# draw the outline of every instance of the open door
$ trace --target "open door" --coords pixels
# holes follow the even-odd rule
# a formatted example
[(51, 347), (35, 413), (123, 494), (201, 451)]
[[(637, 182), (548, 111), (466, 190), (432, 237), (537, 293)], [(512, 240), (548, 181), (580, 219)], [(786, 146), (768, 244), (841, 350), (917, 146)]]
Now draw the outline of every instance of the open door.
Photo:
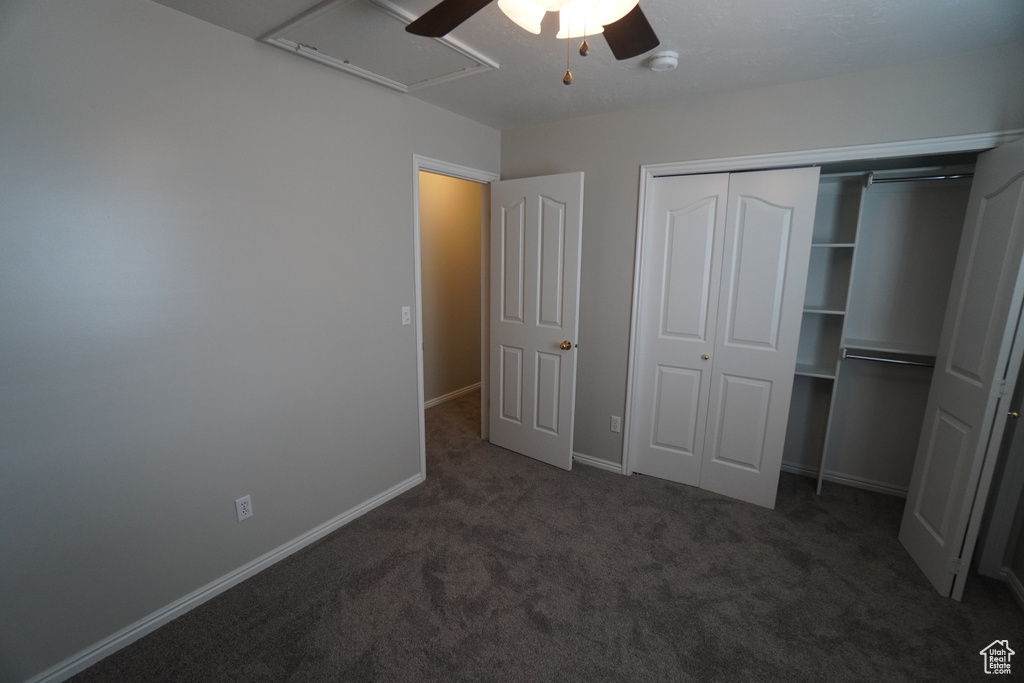
[(981, 155), (977, 164), (915, 463), (900, 531), (899, 539), (939, 592), (960, 600), (1007, 417), (1006, 406), (1020, 365), (1024, 344), (1017, 336), (1024, 293), (1024, 274), (1021, 267), (1024, 250), (1024, 139)]
[(566, 470), (571, 469), (574, 414), (583, 187), (583, 173), (566, 174), (494, 182), (491, 189), (490, 386), (490, 442)]

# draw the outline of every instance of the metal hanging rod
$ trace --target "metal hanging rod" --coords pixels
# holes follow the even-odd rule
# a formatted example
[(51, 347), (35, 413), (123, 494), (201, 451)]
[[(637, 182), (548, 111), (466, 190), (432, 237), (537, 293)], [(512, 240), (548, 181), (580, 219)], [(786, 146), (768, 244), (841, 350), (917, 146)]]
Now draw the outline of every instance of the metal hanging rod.
[(935, 363), (934, 358), (927, 356), (890, 352), (875, 352), (863, 349), (843, 348), (842, 353), (842, 359), (853, 359), (920, 367), (934, 367)]
[(874, 171), (867, 174), (866, 187), (870, 187), (873, 184), (880, 184), (919, 181), (972, 178), (974, 174), (969, 172), (963, 173), (944, 174), (906, 177), (874, 178)]

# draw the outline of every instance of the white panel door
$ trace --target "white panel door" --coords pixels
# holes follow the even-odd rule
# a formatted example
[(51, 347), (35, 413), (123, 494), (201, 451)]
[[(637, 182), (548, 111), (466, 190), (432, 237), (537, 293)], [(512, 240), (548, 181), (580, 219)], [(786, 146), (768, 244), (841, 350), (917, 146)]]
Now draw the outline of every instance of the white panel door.
[(939, 592), (959, 600), (973, 549), (1006, 417), (1005, 403), (1010, 400), (1003, 383), (1014, 383), (1024, 343), (1014, 345), (1024, 293), (1021, 262), (1024, 245), (1024, 140), (981, 155), (976, 168), (921, 435), (899, 536), (901, 542)]
[(714, 349), (711, 355), (712, 373), (701, 481), (702, 488), (774, 509), (782, 459), (796, 360), (817, 195), (818, 167), (732, 174), (730, 178), (718, 319)]
[(699, 486), (711, 371), (710, 357), (714, 345), (729, 174), (657, 177), (648, 186), (640, 286), (642, 293), (638, 322), (637, 355), (634, 366), (635, 386), (630, 426), (629, 449), (633, 471), (695, 486)]
[(491, 187), (490, 442), (567, 470), (571, 470), (578, 324), (580, 245), (582, 224), (583, 176), (582, 172), (495, 182)]

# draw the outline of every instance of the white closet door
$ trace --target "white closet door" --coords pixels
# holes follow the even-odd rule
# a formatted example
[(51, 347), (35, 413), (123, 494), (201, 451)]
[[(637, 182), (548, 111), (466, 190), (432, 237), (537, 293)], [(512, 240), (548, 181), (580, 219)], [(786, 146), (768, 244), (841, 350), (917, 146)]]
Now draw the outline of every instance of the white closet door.
[(634, 471), (695, 486), (699, 484), (710, 381), (710, 357), (714, 343), (729, 174), (661, 177), (650, 182), (642, 249), (641, 304), (638, 327), (638, 355), (635, 363), (636, 385), (632, 410), (629, 451)]
[(818, 168), (763, 172), (666, 177), (652, 180), (644, 213), (637, 343), (628, 453), (633, 471), (697, 486), (769, 507), (774, 506), (789, 408), (817, 192)]
[(818, 167), (732, 174), (730, 179), (716, 339), (711, 359), (712, 373), (701, 481), (701, 488), (774, 509), (780, 472), (794, 376), (817, 195)]
[(578, 325), (580, 250), (582, 225), (583, 173), (575, 173), (500, 181), (491, 185), (490, 442), (561, 468), (571, 470)]
[(899, 537), (905, 547), (939, 592), (960, 599), (976, 537), (1006, 419), (1004, 382), (1014, 382), (1024, 343), (1014, 344), (1024, 293), (1021, 260), (1024, 249), (1024, 140), (980, 155), (976, 168), (921, 435)]

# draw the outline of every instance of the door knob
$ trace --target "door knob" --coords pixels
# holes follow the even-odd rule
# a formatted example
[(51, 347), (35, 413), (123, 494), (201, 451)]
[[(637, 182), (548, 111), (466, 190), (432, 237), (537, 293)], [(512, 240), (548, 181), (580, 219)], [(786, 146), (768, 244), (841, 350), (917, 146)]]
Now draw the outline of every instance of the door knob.
[(1019, 418), (1020, 414), (1016, 411), (1012, 411), (1008, 413), (1009, 417), (1016, 418), (1014, 419)]
[(709, 355), (705, 354), (703, 356), (702, 354), (702, 359), (705, 360), (709, 360)]
[(565, 350), (570, 350), (572, 347), (572, 343), (568, 340), (564, 340), (559, 346), (560, 349)]

